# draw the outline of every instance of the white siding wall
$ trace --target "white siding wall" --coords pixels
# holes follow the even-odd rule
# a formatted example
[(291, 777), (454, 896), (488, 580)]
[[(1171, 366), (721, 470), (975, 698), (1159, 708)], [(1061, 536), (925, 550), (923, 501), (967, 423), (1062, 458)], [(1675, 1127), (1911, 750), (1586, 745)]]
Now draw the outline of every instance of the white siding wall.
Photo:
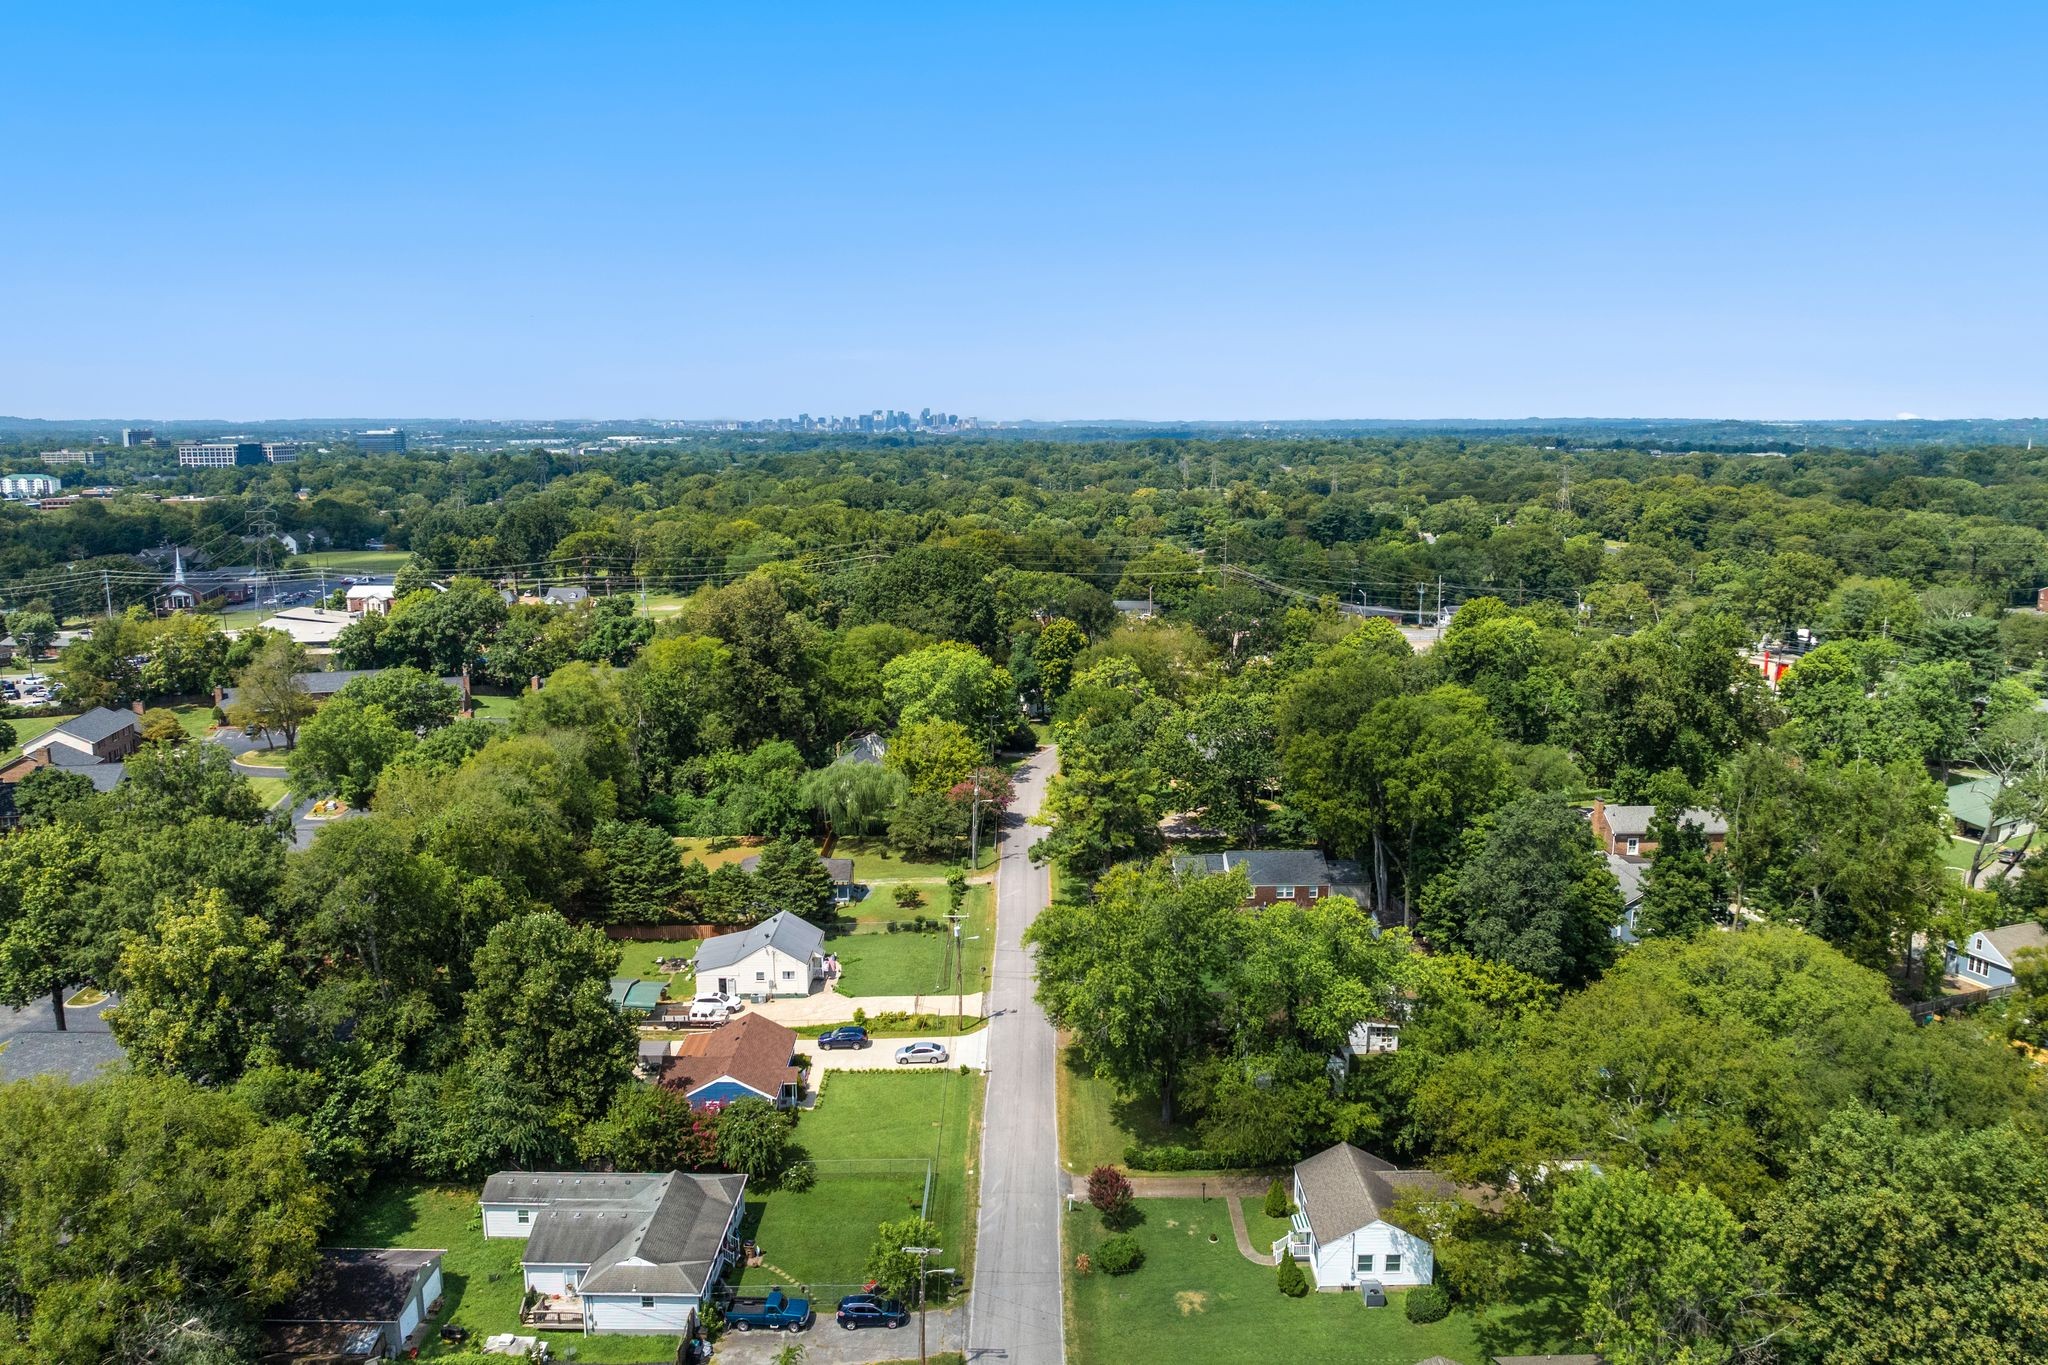
[[(1378, 1221), (1343, 1238), (1318, 1246), (1314, 1269), (1317, 1288), (1353, 1287), (1362, 1279), (1373, 1279), (1388, 1287), (1413, 1286), (1433, 1282), (1433, 1254), (1428, 1241), (1383, 1221)], [(1385, 1271), (1385, 1258), (1389, 1253), (1401, 1256), (1401, 1270)], [(1356, 1257), (1367, 1254), (1373, 1256), (1371, 1271), (1359, 1271)]]
[[(729, 982), (729, 990), (734, 994), (749, 998), (783, 995), (803, 995), (809, 993), (811, 973), (808, 959), (792, 957), (768, 945), (729, 967), (710, 969), (698, 977), (699, 989), (713, 988), (721, 980)], [(781, 978), (784, 970), (794, 974), (788, 982)], [(757, 980), (756, 973), (765, 973), (765, 979)]]
[(572, 1278), (578, 1278), (585, 1267), (569, 1265), (531, 1265), (524, 1267), (526, 1289), (550, 1295), (556, 1295), (567, 1292)]
[(530, 1220), (523, 1224), (517, 1219), (518, 1206), (506, 1205), (485, 1205), (483, 1209), (484, 1233), (485, 1238), (500, 1237), (512, 1237), (524, 1240), (529, 1237), (532, 1229), (532, 1219), (537, 1218), (544, 1205), (531, 1206), (527, 1210)]
[(430, 1309), (434, 1302), (443, 1296), (441, 1265), (437, 1262), (431, 1267), (422, 1288), (421, 1301), (424, 1308)]
[(401, 1341), (409, 1338), (413, 1330), (419, 1324), (421, 1312), (420, 1305), (415, 1301), (409, 1301), (402, 1310), (398, 1324)]
[(627, 1334), (633, 1333), (678, 1335), (685, 1332), (696, 1298), (683, 1296), (656, 1296), (654, 1308), (643, 1308), (641, 1295), (593, 1295), (584, 1299), (587, 1328), (592, 1332)]

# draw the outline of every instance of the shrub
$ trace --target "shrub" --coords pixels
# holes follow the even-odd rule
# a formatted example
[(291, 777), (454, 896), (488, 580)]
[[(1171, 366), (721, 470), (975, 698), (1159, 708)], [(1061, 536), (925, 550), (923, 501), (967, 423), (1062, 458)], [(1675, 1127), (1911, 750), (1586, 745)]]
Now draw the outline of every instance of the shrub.
[(1132, 1143), (1125, 1150), (1125, 1166), (1131, 1169), (1158, 1172), (1225, 1169), (1252, 1164), (1205, 1149), (1170, 1145), (1150, 1146)]
[(1276, 1272), (1277, 1287), (1283, 1295), (1296, 1298), (1306, 1297), (1310, 1288), (1307, 1278), (1297, 1261), (1290, 1255), (1283, 1255), (1279, 1260)]
[(1132, 1211), (1134, 1202), (1134, 1190), (1128, 1178), (1114, 1166), (1097, 1166), (1088, 1177), (1088, 1198), (1090, 1203), (1101, 1215), (1105, 1226), (1115, 1229), (1126, 1224)]
[(1092, 1273), (1092, 1262), (1087, 1253), (1081, 1253), (1076, 1256), (1074, 1267), (1077, 1276), (1085, 1277)]
[(924, 893), (915, 886), (899, 886), (894, 897), (897, 908), (905, 910), (915, 910), (924, 905), (925, 901)]
[(1134, 1235), (1124, 1234), (1109, 1238), (1100, 1245), (1094, 1257), (1094, 1266), (1111, 1275), (1122, 1275), (1130, 1273), (1141, 1267), (1145, 1258), (1143, 1247)]
[(1434, 1284), (1427, 1284), (1412, 1289), (1405, 1294), (1404, 1311), (1409, 1321), (1416, 1324), (1428, 1324), (1440, 1321), (1446, 1317), (1450, 1310), (1450, 1299), (1446, 1290)]
[(794, 1161), (783, 1174), (780, 1183), (781, 1188), (792, 1193), (805, 1193), (815, 1186), (817, 1178), (816, 1165), (810, 1157), (804, 1156)]
[(1265, 1196), (1263, 1210), (1266, 1217), (1273, 1219), (1283, 1219), (1289, 1217), (1296, 1211), (1286, 1187), (1280, 1179), (1276, 1178), (1271, 1182)]

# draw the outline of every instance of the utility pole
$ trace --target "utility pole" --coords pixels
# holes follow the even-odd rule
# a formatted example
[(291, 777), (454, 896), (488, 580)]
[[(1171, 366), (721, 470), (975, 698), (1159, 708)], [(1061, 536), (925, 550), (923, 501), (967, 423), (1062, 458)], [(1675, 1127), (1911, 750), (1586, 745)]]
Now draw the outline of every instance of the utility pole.
[(954, 911), (942, 916), (951, 924), (951, 947), (956, 988), (956, 1033), (964, 1031), (964, 921), (966, 917), (963, 911)]
[(926, 1262), (928, 1257), (941, 1254), (941, 1247), (903, 1246), (901, 1252), (916, 1255), (919, 1259), (918, 1298), (919, 1330), (919, 1355), (920, 1365), (926, 1365), (927, 1358), (926, 1339)]
[(102, 581), (106, 615), (110, 620), (114, 614), (111, 599), (110, 582), (108, 570), (102, 569)]

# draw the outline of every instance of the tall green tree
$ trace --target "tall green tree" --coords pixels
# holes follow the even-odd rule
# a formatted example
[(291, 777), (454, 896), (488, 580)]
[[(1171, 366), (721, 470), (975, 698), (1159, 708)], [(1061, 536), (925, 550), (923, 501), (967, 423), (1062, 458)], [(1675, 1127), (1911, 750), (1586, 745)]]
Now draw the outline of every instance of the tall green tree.
[(1044, 911), (1027, 931), (1025, 940), (1038, 948), (1038, 998), (1056, 1024), (1072, 1032), (1080, 1055), (1101, 1075), (1127, 1093), (1157, 1092), (1162, 1122), (1173, 1121), (1177, 1088), (1221, 1012), (1213, 984), (1236, 957), (1240, 907), (1249, 891), (1241, 873), (1215, 877), (1181, 876), (1164, 862), (1113, 869), (1097, 885), (1091, 901), (1061, 901)]
[(1726, 870), (1711, 852), (1705, 832), (1698, 823), (1684, 819), (1684, 809), (1668, 804), (1659, 806), (1650, 832), (1657, 845), (1657, 856), (1644, 877), (1636, 931), (1642, 937), (1685, 936), (1705, 930), (1726, 914), (1730, 893)]
[(620, 949), (595, 928), (573, 926), (553, 911), (539, 911), (514, 918), (494, 927), (472, 963), (475, 983), (464, 999), (463, 1045), (472, 1056), (487, 1056), (521, 1087), (528, 1100), (554, 1127), (572, 1132), (605, 1114), (617, 1089), (630, 1075), (636, 1048), (633, 1026), (609, 1001), (609, 980), (619, 967)]
[(139, 1069), (182, 1076), (203, 1083), (223, 1086), (240, 1076), (255, 1051), (289, 1043), (301, 985), (285, 964), (285, 949), (261, 918), (237, 913), (219, 891), (204, 891), (183, 906), (165, 905), (148, 934), (130, 938), (117, 967), (121, 998), (105, 1017), (114, 1035)]
[(1479, 822), (1467, 837), (1459, 864), (1433, 884), (1425, 899), (1420, 932), (1434, 941), (1456, 946), (1565, 987), (1578, 987), (1597, 974), (1613, 956), (1612, 928), (1622, 919), (1621, 895), (1590, 831), (1578, 813), (1554, 795), (1532, 794), (1510, 803)]

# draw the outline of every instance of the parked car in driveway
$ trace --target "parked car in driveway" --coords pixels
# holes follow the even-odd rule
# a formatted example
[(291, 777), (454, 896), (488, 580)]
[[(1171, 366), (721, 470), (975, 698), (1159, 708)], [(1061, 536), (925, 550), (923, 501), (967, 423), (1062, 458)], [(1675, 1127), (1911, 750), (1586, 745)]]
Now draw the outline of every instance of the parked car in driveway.
[(949, 1053), (943, 1044), (926, 1041), (911, 1043), (898, 1048), (895, 1054), (895, 1062), (900, 1065), (927, 1064), (943, 1064), (949, 1060)]
[(756, 1330), (799, 1332), (809, 1328), (814, 1318), (809, 1300), (799, 1298), (788, 1298), (780, 1288), (774, 1288), (764, 1298), (735, 1297), (726, 1304), (724, 1311), (726, 1325), (742, 1333)]
[(731, 994), (712, 990), (705, 990), (697, 993), (693, 1000), (693, 1004), (704, 1005), (718, 1005), (730, 1013), (736, 1014), (742, 1010), (743, 1002), (737, 997)]
[(851, 1330), (867, 1327), (902, 1328), (910, 1319), (909, 1312), (899, 1300), (866, 1293), (844, 1296), (837, 1305), (836, 1320), (841, 1328)]
[(832, 1029), (817, 1040), (817, 1046), (821, 1049), (860, 1049), (869, 1046), (871, 1041), (864, 1027), (849, 1025)]

